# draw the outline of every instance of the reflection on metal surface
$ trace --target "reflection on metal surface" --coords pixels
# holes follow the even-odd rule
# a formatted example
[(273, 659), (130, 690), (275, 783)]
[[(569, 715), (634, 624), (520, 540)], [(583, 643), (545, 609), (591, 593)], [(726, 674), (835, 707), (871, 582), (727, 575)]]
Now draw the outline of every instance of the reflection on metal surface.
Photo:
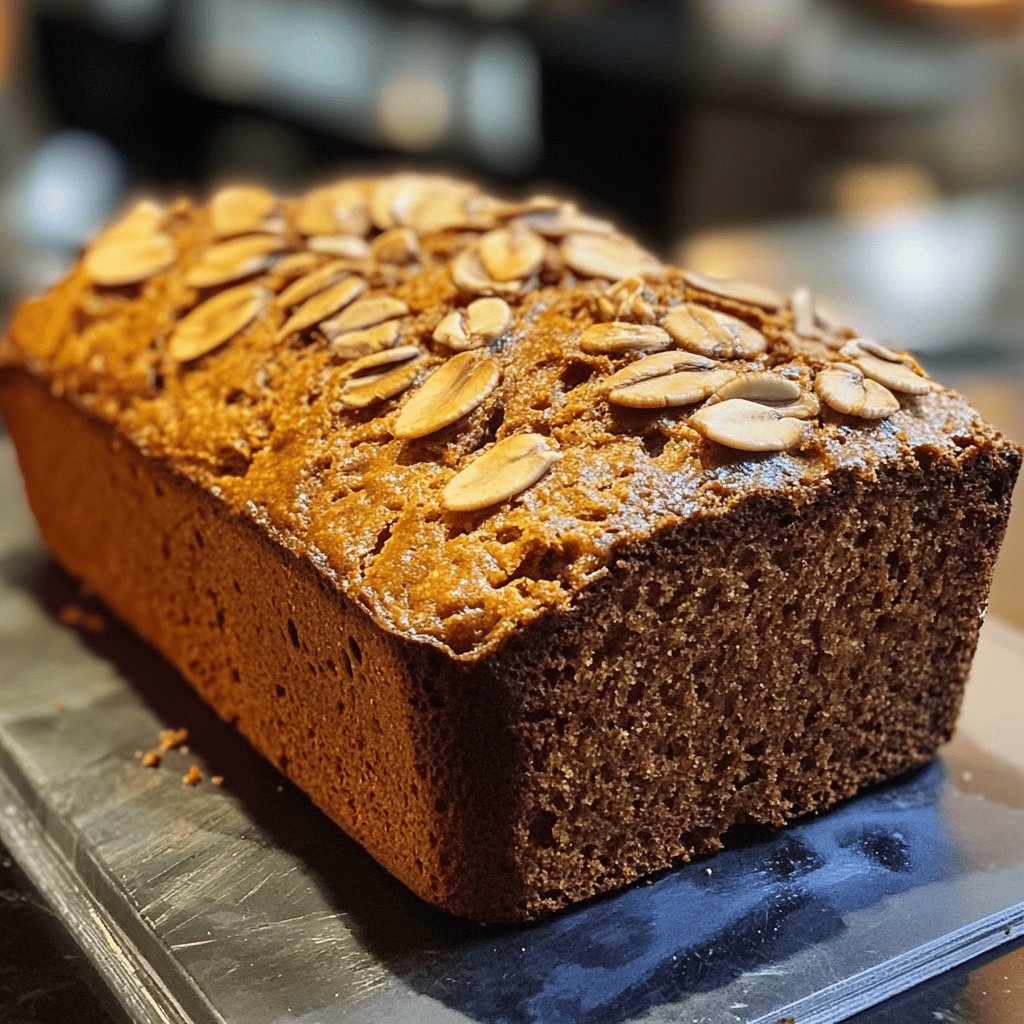
[[(211, 713), (154, 653), (121, 628), (77, 635), (56, 621), (62, 607), (82, 600), (75, 587), (41, 552), (15, 488), (13, 458), (6, 442), (0, 456), (0, 629), (4, 685), (0, 690), (0, 833), (78, 934), (140, 1020), (271, 1022), (479, 1022), (483, 1024), (775, 1021), (790, 1014), (804, 1024), (837, 1020), (1010, 937), (1024, 928), (1024, 811), (1003, 795), (1024, 781), (1016, 770), (955, 740), (943, 760), (780, 833), (735, 833), (728, 850), (526, 928), (480, 929), (428, 908), (380, 869)], [(167, 725), (189, 727), (191, 753), (168, 753), (160, 770), (141, 769), (134, 754)], [(181, 770), (194, 760), (227, 779), (223, 788), (181, 786)]]

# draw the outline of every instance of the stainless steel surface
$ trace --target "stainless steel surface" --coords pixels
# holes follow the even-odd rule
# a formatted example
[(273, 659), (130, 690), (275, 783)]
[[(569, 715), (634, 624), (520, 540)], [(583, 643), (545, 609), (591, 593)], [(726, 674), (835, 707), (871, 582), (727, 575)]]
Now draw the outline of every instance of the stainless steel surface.
[[(1, 443), (0, 457), (0, 835), (60, 913), (138, 1021), (334, 1022), (624, 1022), (775, 1021), (790, 1014), (803, 1024), (841, 1019), (1024, 931), (1024, 767), (987, 732), (977, 701), (998, 707), (998, 688), (1024, 677), (1024, 642), (1012, 629), (988, 624), (964, 728), (937, 763), (784, 832), (740, 836), (728, 851), (531, 927), (481, 930), (427, 908), (381, 870), (199, 702), (164, 661), (113, 622), (103, 632), (74, 631), (58, 621), (61, 608), (84, 605), (73, 584), (42, 553), (16, 486), (9, 444)], [(160, 727), (189, 727), (191, 752), (170, 754), (156, 771), (139, 767), (135, 752), (152, 744)], [(224, 787), (183, 787), (181, 775), (192, 762), (226, 777)]]

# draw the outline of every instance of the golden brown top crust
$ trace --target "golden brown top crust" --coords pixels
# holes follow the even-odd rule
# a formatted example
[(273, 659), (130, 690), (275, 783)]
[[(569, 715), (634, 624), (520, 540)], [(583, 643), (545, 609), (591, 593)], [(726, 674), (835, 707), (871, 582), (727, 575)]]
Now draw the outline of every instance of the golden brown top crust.
[(340, 182), (287, 201), (251, 186), (224, 189), (206, 205), (140, 203), (94, 242), (68, 277), (43, 297), (23, 303), (0, 355), (0, 362), (26, 367), (150, 456), (199, 484), (234, 512), (257, 522), (368, 611), (383, 628), (439, 646), (466, 661), (490, 652), (522, 625), (571, 602), (581, 589), (605, 574), (622, 547), (689, 518), (720, 515), (752, 495), (770, 494), (799, 505), (841, 471), (871, 476), (884, 464), (919, 472), (921, 459), (960, 459), (968, 449), (1004, 444), (959, 397), (929, 382), (913, 359), (824, 321), (805, 289), (785, 298), (752, 283), (724, 282), (663, 265), (608, 224), (548, 197), (505, 202), (452, 179), (402, 175)]

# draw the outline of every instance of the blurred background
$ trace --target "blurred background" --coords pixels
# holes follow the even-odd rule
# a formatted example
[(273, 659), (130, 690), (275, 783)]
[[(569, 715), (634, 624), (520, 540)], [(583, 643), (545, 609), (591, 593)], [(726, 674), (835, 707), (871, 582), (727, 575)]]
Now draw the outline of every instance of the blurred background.
[[(1024, 434), (1024, 0), (290, 0), (0, 0), (0, 308), (56, 278), (89, 235), (131, 194), (205, 191), (227, 180), (260, 180), (287, 191), (333, 174), (414, 165), (472, 175), (500, 191), (542, 190), (568, 193), (625, 225), (662, 255), (712, 274), (763, 279), (785, 289), (806, 282), (836, 314), (872, 336), (916, 349), (934, 375), (966, 392), (988, 417), (1018, 441)], [(1018, 509), (996, 581), (993, 610), (1024, 625), (1024, 510)]]

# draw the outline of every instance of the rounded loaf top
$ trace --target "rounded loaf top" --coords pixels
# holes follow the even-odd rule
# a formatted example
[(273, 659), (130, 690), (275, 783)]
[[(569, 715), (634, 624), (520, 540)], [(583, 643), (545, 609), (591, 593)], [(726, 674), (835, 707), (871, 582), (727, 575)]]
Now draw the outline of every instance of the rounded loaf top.
[(487, 654), (527, 623), (568, 604), (634, 544), (695, 517), (723, 514), (752, 495), (770, 493), (799, 504), (837, 472), (872, 474), (882, 465), (918, 466), (919, 452), (948, 459), (996, 437), (958, 397), (932, 383), (912, 357), (827, 320), (805, 288), (786, 296), (752, 283), (721, 280), (666, 265), (608, 223), (550, 196), (503, 200), (450, 177), (405, 175), (338, 181), (289, 200), (248, 184), (221, 189), (206, 204), (139, 202), (97, 237), (61, 284), (21, 307), (0, 357), (48, 379), (53, 389), (237, 513), (257, 522), (393, 632), (431, 643), (466, 661)]

